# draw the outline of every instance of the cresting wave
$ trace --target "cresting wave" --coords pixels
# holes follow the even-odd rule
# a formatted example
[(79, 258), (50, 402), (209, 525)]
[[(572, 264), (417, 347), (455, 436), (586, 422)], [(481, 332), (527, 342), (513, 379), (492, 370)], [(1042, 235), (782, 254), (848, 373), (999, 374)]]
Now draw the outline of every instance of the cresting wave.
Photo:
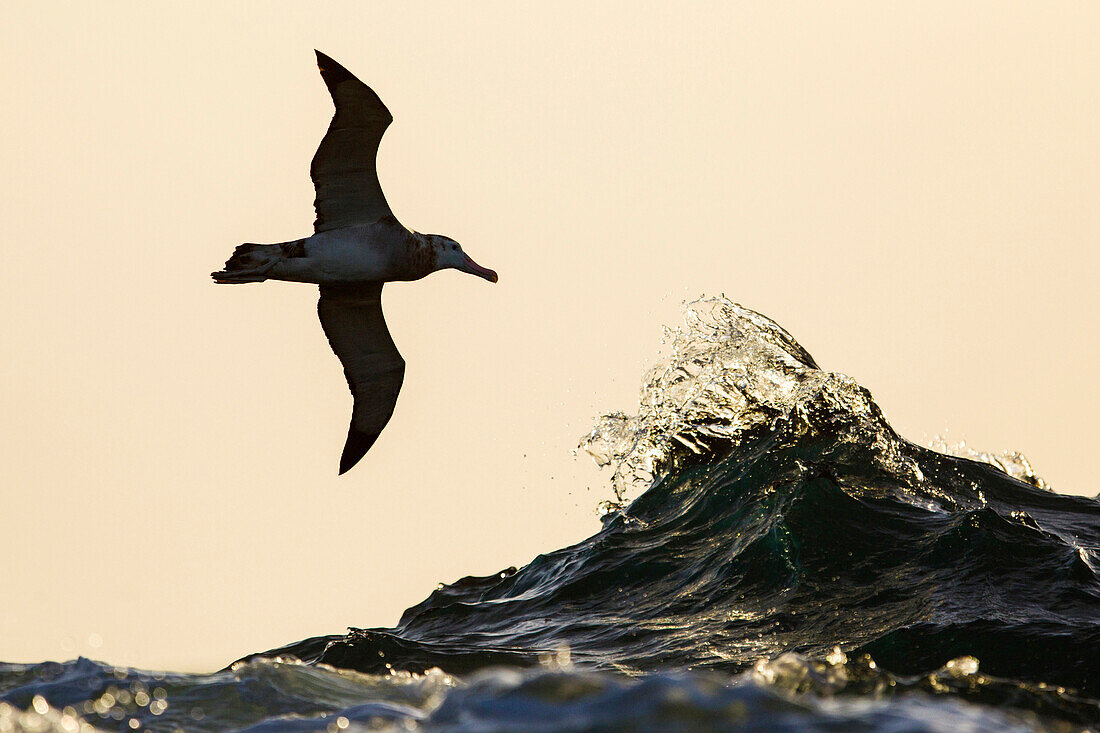
[[(613, 466), (612, 481), (617, 500), (609, 510), (650, 487), (660, 467), (678, 463), (685, 449), (699, 456), (716, 445), (726, 448), (735, 447), (754, 431), (790, 417), (802, 421), (807, 429), (813, 427), (801, 413), (823, 397), (829, 412), (842, 414), (853, 423), (854, 434), (842, 437), (874, 445), (873, 459), (890, 472), (902, 475), (917, 470), (916, 463), (903, 457), (897, 446), (900, 439), (886, 423), (869, 392), (845, 375), (821, 370), (809, 353), (783, 329), (768, 318), (721, 297), (697, 299), (684, 305), (685, 328), (666, 328), (663, 341), (672, 351), (652, 367), (643, 381), (637, 416), (614, 413), (601, 417), (592, 431), (581, 439), (581, 446), (601, 466)], [(940, 452), (991, 464), (1007, 474), (1041, 488), (1049, 488), (1023, 455), (1012, 451), (997, 454), (972, 450), (964, 442), (950, 444), (938, 437), (931, 446)]]
[(582, 443), (599, 461), (612, 466), (619, 505), (605, 516), (602, 531), (577, 545), (539, 556), (524, 567), (485, 577), (469, 577), (436, 591), (388, 629), (355, 629), (345, 636), (306, 640), (276, 652), (368, 672), (443, 670), (460, 674), (493, 665), (525, 666), (566, 648), (576, 665), (632, 673), (671, 669), (718, 669), (736, 673), (789, 651), (820, 660), (837, 647), (853, 660), (867, 654), (891, 674), (924, 675), (961, 656), (977, 657), (984, 673), (1026, 684), (1041, 684), (1049, 705), (1091, 706), (1100, 693), (1100, 543), (1100, 504), (1091, 499), (1054, 494), (984, 462), (934, 452), (901, 439), (889, 426), (868, 391), (846, 376), (821, 370), (801, 346), (775, 322), (720, 297), (689, 304), (685, 328), (668, 332), (673, 353), (647, 376), (637, 416), (606, 415)]
[[(684, 327), (667, 332), (670, 354), (646, 376), (637, 415), (605, 415), (581, 445), (610, 470), (617, 500), (608, 506), (601, 530), (587, 540), (490, 576), (461, 578), (406, 611), (396, 625), (310, 639), (241, 660), (217, 675), (183, 678), (166, 699), (170, 710), (211, 709), (204, 699), (232, 700), (233, 726), (192, 719), (186, 729), (221, 730), (257, 720), (255, 730), (319, 730), (336, 723), (412, 727), (424, 730), (786, 730), (841, 729), (944, 730), (1078, 730), (1100, 719), (1100, 502), (1049, 492), (1021, 456), (949, 455), (905, 441), (891, 429), (868, 391), (847, 376), (822, 370), (794, 339), (771, 320), (719, 297), (688, 304)], [(139, 711), (101, 713), (86, 690), (100, 701), (110, 669), (79, 659), (66, 665), (0, 668), (0, 701), (47, 711), (79, 702), (58, 679), (79, 680), (93, 716), (155, 729), (166, 719)]]

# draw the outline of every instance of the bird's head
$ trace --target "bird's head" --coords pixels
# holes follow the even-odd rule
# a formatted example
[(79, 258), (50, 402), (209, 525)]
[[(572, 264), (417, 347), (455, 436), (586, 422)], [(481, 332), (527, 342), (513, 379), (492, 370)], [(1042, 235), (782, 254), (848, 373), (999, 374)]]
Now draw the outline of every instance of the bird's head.
[(453, 268), (485, 279), (494, 283), (498, 282), (498, 277), (495, 271), (480, 266), (464, 253), (461, 246), (455, 241), (447, 237), (439, 235), (429, 235), (433, 246), (437, 249), (436, 265), (437, 269)]

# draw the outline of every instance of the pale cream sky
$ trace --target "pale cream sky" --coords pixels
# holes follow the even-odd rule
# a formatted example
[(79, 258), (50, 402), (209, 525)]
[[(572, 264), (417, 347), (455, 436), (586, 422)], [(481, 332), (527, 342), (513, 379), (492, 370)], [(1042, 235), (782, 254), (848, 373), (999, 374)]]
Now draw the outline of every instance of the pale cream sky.
[[(606, 476), (571, 451), (599, 412), (635, 409), (640, 375), (684, 298), (722, 292), (784, 325), (828, 369), (845, 372), (870, 388), (895, 428), (920, 443), (941, 432), (986, 450), (1020, 449), (1058, 491), (1094, 495), (1100, 178), (1100, 4), (1047, 2), (617, 3), (43, 3), (0, 3), (3, 180), (0, 184), (2, 398), (0, 463), (5, 555), (0, 661), (90, 657), (146, 667), (207, 670), (248, 652), (354, 625), (388, 625), (441, 581), (496, 571), (594, 532), (594, 505), (610, 495)], [(291, 284), (215, 287), (208, 277), (241, 241), (280, 241), (309, 234), (313, 217), (308, 164), (333, 110), (312, 58), (314, 47), (329, 53), (377, 90), (396, 118), (380, 148), (380, 177), (394, 212), (410, 228), (450, 235), (502, 278), (497, 286), (451, 271), (385, 290), (386, 318), (409, 367), (396, 414), (379, 442), (348, 476), (335, 475), (351, 405), (341, 373), (315, 319), (315, 288)]]

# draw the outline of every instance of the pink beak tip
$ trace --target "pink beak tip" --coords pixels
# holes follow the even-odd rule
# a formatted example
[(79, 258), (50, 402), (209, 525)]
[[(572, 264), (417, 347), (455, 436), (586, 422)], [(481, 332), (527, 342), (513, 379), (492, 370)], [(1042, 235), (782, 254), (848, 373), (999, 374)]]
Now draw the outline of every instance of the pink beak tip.
[(475, 262), (467, 255), (465, 256), (466, 264), (465, 271), (483, 278), (493, 283), (498, 283), (498, 276), (496, 272), (490, 269), (482, 267)]

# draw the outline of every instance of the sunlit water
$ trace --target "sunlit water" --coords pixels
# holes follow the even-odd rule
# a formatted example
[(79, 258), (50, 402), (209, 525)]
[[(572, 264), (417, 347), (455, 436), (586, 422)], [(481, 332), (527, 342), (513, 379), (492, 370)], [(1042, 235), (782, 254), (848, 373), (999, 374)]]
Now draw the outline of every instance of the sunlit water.
[(666, 334), (666, 353), (644, 381), (638, 413), (603, 416), (581, 446), (610, 469), (615, 500), (606, 504), (601, 531), (579, 544), (539, 556), (525, 567), (445, 585), (402, 615), (396, 626), (306, 640), (244, 659), (211, 675), (163, 674), (105, 666), (85, 659), (35, 665), (0, 665), (0, 730), (167, 730), (333, 731), (346, 730), (510, 731), (885, 730), (894, 731), (1081, 730), (1100, 722), (1100, 502), (1052, 493), (1020, 454), (981, 454), (961, 445), (924, 448), (896, 436), (867, 391), (847, 376), (822, 370), (792, 337), (768, 319), (719, 297), (688, 304), (684, 326)]

